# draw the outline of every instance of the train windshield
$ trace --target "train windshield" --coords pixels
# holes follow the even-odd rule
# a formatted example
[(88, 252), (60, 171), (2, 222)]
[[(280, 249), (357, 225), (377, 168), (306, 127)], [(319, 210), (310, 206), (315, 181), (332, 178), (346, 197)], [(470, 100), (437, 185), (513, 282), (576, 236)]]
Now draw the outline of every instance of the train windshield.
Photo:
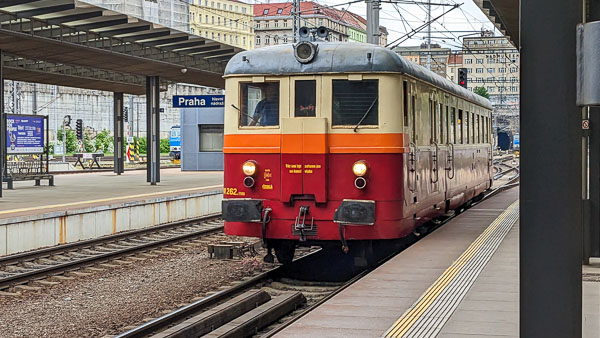
[(364, 80), (360, 81), (338, 80), (333, 80), (333, 107), (332, 126), (339, 126), (378, 125), (378, 80)]
[(279, 126), (279, 82), (268, 82), (266, 83), (241, 83), (241, 90), (240, 126)]

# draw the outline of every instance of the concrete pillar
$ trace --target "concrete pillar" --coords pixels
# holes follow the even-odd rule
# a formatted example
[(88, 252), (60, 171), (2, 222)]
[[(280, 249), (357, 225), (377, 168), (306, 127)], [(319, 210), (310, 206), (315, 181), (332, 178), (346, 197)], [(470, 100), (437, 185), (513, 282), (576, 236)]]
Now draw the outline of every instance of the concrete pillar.
[(160, 181), (160, 107), (159, 76), (148, 76), (146, 79), (146, 100), (147, 114), (146, 118), (147, 122), (147, 181), (153, 185)]
[(114, 171), (117, 175), (121, 175), (124, 171), (124, 160), (123, 143), (124, 127), (123, 118), (124, 96), (122, 92), (114, 92), (114, 109), (113, 113), (114, 129)]
[(546, 337), (582, 337), (582, 163), (581, 140), (581, 109), (576, 106), (576, 25), (582, 21), (582, 0), (529, 0), (521, 2), (520, 38), (521, 46), (521, 116), (520, 243), (520, 336), (529, 338)]
[(6, 123), (4, 111), (4, 89), (3, 66), (3, 53), (0, 49), (0, 154), (1, 158), (0, 163), (0, 197), (2, 197), (3, 192), (3, 180), (5, 171), (6, 163)]

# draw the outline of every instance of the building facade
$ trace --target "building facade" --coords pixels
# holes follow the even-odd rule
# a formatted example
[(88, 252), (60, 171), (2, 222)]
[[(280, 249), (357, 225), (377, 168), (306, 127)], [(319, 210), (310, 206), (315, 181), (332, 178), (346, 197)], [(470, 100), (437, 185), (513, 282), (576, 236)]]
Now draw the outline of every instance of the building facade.
[(496, 37), (490, 32), (483, 32), (479, 37), (466, 37), (463, 41), (463, 67), (467, 69), (468, 77), (468, 87), (471, 91), (475, 87), (485, 87), (490, 96), (490, 99), (495, 107), (500, 108), (512, 107), (517, 108), (519, 103), (520, 63), (520, 54), (510, 43), (505, 37)]
[(237, 47), (248, 50), (254, 48), (253, 5), (235, 0), (190, 0), (190, 33)]
[(419, 46), (396, 47), (394, 50), (397, 54), (405, 58), (422, 66), (427, 67), (429, 62), (429, 69), (442, 77), (447, 77), (447, 67), (451, 50), (448, 48), (443, 48), (438, 44), (431, 44), (431, 48), (427, 48), (427, 44), (423, 44)]
[(452, 52), (451, 50), (451, 54), (449, 56), (448, 60), (446, 78), (454, 82), (458, 82), (458, 70), (459, 68), (463, 68), (463, 56), (462, 52)]
[[(366, 42), (366, 20), (357, 14), (324, 6), (312, 1), (300, 2), (301, 21), (300, 26), (313, 27), (325, 26), (330, 31), (329, 41), (354, 42)], [(286, 3), (274, 3), (254, 4), (255, 40), (255, 44), (256, 48), (280, 44), (293, 43), (293, 20), (291, 12), (292, 8), (292, 4), (288, 2)], [(381, 41), (387, 42), (387, 30), (382, 26)]]

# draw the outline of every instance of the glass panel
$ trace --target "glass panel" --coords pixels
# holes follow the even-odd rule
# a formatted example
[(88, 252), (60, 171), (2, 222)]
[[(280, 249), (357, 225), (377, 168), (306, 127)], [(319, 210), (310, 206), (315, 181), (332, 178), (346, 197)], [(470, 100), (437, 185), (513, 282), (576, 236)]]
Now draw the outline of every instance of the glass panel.
[(269, 82), (260, 84), (250, 83), (241, 83), (241, 89), (240, 126), (279, 126), (279, 82)]
[(199, 152), (222, 152), (223, 148), (224, 134), (224, 125), (199, 125)]
[(404, 122), (404, 126), (408, 127), (409, 123), (408, 110), (408, 85), (407, 81), (403, 81), (403, 112)]
[(354, 126), (359, 124), (362, 125), (378, 125), (378, 80), (349, 81), (347, 80), (333, 80), (333, 114), (332, 123), (334, 126), (339, 125), (347, 125)]
[(464, 143), (463, 138), (463, 111), (459, 109), (458, 118), (458, 123), (457, 127), (458, 135), (458, 142), (459, 144), (463, 144)]
[(316, 116), (316, 80), (299, 80), (295, 82), (295, 117), (312, 117)]
[(453, 106), (450, 111), (450, 125), (449, 136), (450, 138), (449, 143), (455, 144), (456, 135), (455, 133), (456, 131), (456, 118), (455, 109)]

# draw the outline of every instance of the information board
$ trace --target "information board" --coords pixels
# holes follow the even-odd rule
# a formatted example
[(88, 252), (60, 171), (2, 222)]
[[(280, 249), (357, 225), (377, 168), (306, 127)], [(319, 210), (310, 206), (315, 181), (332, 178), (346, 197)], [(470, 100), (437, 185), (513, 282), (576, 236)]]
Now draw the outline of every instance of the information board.
[(182, 96), (175, 95), (173, 98), (173, 108), (201, 108), (220, 107), (224, 107), (224, 95), (188, 95)]
[(6, 135), (7, 153), (10, 154), (38, 154), (44, 152), (44, 124), (45, 116), (40, 116), (6, 115), (6, 121), (7, 131)]

